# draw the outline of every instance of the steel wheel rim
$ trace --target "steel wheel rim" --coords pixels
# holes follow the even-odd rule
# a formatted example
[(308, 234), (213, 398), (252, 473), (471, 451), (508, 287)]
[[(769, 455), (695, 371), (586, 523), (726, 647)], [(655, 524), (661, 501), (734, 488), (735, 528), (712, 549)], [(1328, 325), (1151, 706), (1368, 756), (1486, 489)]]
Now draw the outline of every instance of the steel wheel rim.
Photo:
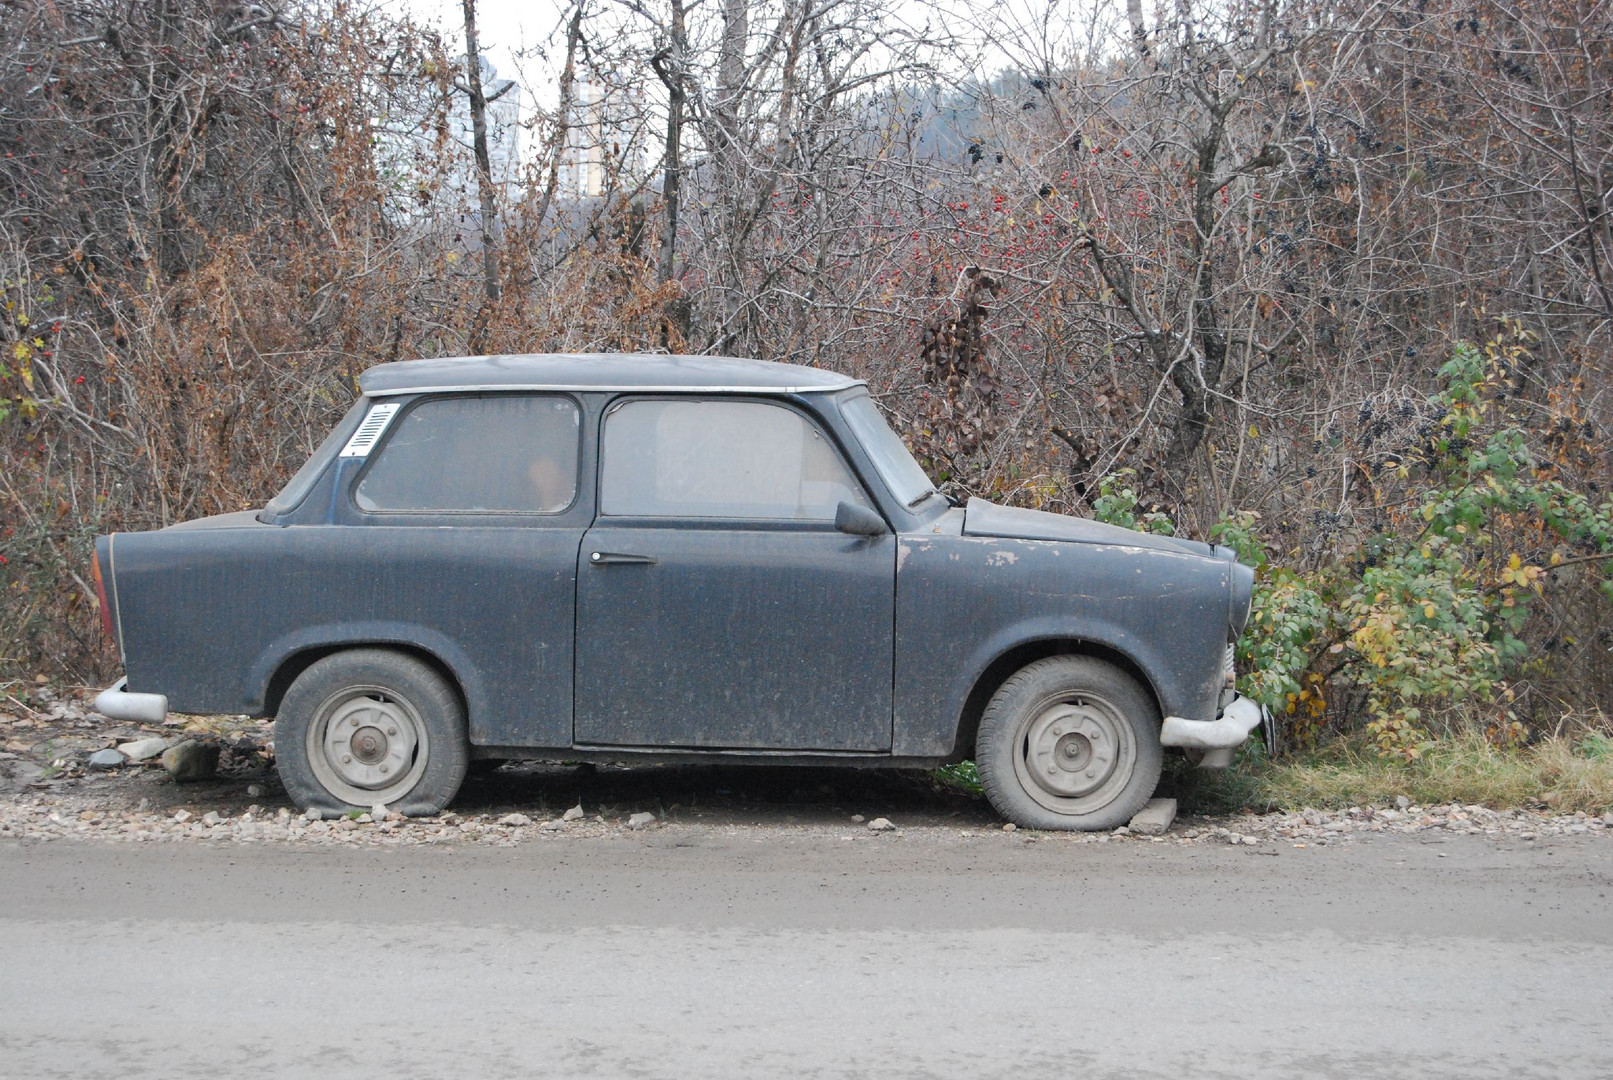
[(1134, 773), (1137, 753), (1135, 734), (1122, 709), (1101, 695), (1083, 692), (1062, 695), (1042, 701), (1019, 728), (1014, 744), (1013, 767), (1023, 790), (1042, 807), (1054, 813), (1071, 816), (1089, 815), (1109, 805), (1126, 789)]
[(366, 685), (344, 688), (321, 703), (306, 733), (305, 750), (315, 776), (332, 796), (351, 805), (366, 806), (389, 803), (409, 793), (423, 775), (428, 760), (429, 740), (424, 723), (411, 702), (386, 687)]

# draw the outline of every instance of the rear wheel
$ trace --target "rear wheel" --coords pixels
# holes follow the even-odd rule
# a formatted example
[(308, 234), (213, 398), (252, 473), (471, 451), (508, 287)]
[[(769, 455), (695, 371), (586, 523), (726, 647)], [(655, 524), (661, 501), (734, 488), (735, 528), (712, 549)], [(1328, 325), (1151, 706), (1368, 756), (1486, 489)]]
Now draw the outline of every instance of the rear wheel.
[(1116, 667), (1087, 656), (1060, 656), (1034, 662), (1010, 677), (989, 701), (980, 724), (975, 755), (981, 782), (990, 803), (1008, 820), (1025, 827), (1054, 830), (1101, 830), (1124, 824), (1149, 800), (1159, 780), (1163, 755), (1159, 738), (1161, 719), (1151, 695)]
[(464, 711), (454, 690), (435, 670), (410, 657), (385, 649), (354, 649), (323, 658), (304, 671), (286, 692), (276, 719), (277, 767), (286, 790), (299, 807), (337, 814), (380, 804), (406, 815), (434, 814), (445, 808), (459, 790), (469, 761)]

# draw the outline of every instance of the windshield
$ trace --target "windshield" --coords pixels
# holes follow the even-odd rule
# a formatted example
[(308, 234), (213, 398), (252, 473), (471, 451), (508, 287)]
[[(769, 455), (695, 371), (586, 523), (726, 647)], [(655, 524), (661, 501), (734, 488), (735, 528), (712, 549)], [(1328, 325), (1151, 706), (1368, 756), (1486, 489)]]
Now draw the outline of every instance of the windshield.
[(305, 497), (338, 447), (355, 429), (368, 403), (366, 398), (360, 398), (289, 481), (283, 490), (266, 505), (259, 516), (259, 520), (268, 520), (295, 509)]
[(869, 396), (862, 394), (842, 402), (842, 413), (892, 493), (906, 506), (911, 507), (937, 491), (935, 487), (899, 437), (892, 431)]

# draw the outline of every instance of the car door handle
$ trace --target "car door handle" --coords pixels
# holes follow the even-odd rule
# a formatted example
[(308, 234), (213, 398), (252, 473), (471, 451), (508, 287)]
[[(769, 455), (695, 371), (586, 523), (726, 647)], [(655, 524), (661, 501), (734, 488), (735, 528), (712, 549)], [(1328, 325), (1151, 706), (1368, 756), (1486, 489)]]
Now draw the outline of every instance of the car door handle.
[(654, 557), (636, 554), (594, 551), (589, 558), (592, 565), (628, 564), (645, 565), (654, 564), (658, 561)]

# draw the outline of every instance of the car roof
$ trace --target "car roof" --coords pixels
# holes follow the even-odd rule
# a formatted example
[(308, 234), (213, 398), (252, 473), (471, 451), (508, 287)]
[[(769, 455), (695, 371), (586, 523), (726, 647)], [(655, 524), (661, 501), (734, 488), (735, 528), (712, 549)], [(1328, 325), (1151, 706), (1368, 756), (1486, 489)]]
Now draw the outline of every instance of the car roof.
[(861, 384), (861, 380), (818, 368), (723, 356), (604, 353), (596, 354), (518, 354), (412, 360), (380, 364), (363, 372), (359, 381), (363, 394), (373, 397), (429, 392), (511, 390), (632, 390), (641, 391), (806, 393), (839, 390)]

